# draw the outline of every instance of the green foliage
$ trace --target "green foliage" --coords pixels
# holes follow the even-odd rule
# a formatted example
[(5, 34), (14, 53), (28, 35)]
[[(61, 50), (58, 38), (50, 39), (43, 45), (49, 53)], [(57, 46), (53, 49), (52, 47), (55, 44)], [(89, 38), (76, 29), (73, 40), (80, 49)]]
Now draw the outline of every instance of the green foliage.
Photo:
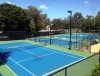
[(47, 26), (50, 26), (50, 20), (47, 16), (47, 14), (41, 14), (42, 19), (43, 29), (46, 29)]
[(95, 18), (95, 27), (97, 31), (100, 31), (100, 10), (97, 14), (97, 16)]
[(48, 19), (46, 14), (41, 14), (41, 10), (39, 10), (35, 7), (33, 6), (29, 6), (27, 11), (29, 15), (30, 21), (30, 26), (31, 32), (37, 32), (41, 29), (43, 29), (48, 25), (49, 25), (50, 22), (49, 17)]
[(97, 64), (93, 70), (91, 72), (91, 76), (100, 76), (100, 63), (98, 64)]
[(60, 19), (55, 19), (52, 21), (53, 27), (52, 25), (52, 29), (56, 29), (54, 30), (60, 29), (60, 28), (62, 24), (62, 20)]
[[(45, 29), (46, 27), (51, 25), (51, 29), (56, 29), (54, 30), (63, 29), (69, 29), (69, 17), (68, 17), (64, 19), (59, 18), (57, 19), (53, 19), (50, 23), (50, 19), (47, 16), (47, 14), (43, 14), (40, 12), (42, 11), (37, 8), (33, 6), (29, 6), (28, 9), (22, 9), (22, 8), (12, 4), (4, 3), (2, 4), (0, 4), (0, 31), (25, 31), (26, 28), (30, 33), (31, 30), (31, 33), (37, 32), (42, 29)], [(81, 29), (85, 32), (92, 31), (99, 31), (100, 29), (100, 10), (95, 17), (88, 15), (85, 19), (82, 15), (82, 13), (78, 12), (75, 13), (72, 17), (72, 28)]]
[(87, 15), (84, 21), (84, 26), (82, 27), (86, 30), (83, 31), (87, 32), (91, 31), (91, 32), (95, 31), (96, 32), (100, 31), (100, 11), (98, 12), (96, 17), (89, 15)]
[(25, 31), (25, 29), (27, 29), (29, 33), (31, 30), (32, 34), (34, 32), (40, 31), (38, 30), (45, 28), (48, 24), (49, 26), (50, 22), (49, 17), (48, 19), (46, 14), (41, 14), (41, 10), (40, 10), (33, 6), (29, 6), (28, 9), (23, 9), (15, 5), (6, 3), (4, 3), (0, 5), (0, 30), (3, 31)]
[(51, 29), (57, 30), (60, 29), (64, 29), (64, 28), (68, 29), (69, 28), (68, 24), (69, 24), (67, 20), (68, 19), (63, 19), (59, 18), (57, 19), (53, 19), (52, 22), (53, 25), (51, 25)]
[[(70, 17), (68, 17), (64, 19), (59, 18), (57, 19), (53, 19), (52, 22), (53, 25), (52, 28), (57, 29), (69, 29), (69, 22), (70, 24), (69, 20), (70, 22)], [(72, 26), (71, 24), (72, 28), (76, 28), (75, 27), (79, 29), (81, 29), (83, 25), (84, 20), (84, 16), (83, 18), (82, 13), (77, 12), (73, 15), (72, 20)]]
[(0, 27), (2, 27), (2, 29), (0, 30), (4, 29), (2, 30), (9, 31), (16, 31), (14, 30), (18, 31), (16, 30), (21, 31), (25, 30), (25, 27), (26, 29), (29, 25), (29, 21), (28, 14), (24, 11), (26, 10), (21, 9), (23, 8), (18, 7), (15, 5), (4, 3), (0, 5), (0, 25), (2, 25), (2, 24), (6, 26), (3, 26), (4, 27), (1, 26)]
[(76, 12), (73, 16), (73, 25), (78, 28), (81, 28), (83, 24), (84, 16), (83, 18), (82, 13)]

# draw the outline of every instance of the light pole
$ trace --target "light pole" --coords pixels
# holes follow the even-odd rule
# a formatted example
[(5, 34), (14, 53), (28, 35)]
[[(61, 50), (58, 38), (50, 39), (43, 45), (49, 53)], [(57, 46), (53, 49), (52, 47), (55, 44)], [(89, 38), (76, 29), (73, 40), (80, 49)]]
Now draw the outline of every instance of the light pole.
[(72, 46), (71, 36), (72, 32), (71, 30), (72, 18), (71, 20), (72, 14), (72, 10), (71, 12), (70, 10), (66, 12), (70, 13), (70, 37), (69, 46), (69, 50), (71, 50)]

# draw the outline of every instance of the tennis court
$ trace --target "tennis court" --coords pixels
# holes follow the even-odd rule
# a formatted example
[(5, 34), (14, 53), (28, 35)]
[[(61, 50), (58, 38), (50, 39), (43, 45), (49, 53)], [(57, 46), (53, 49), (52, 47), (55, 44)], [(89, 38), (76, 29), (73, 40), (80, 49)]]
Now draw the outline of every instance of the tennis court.
[(84, 58), (83, 57), (74, 55), (72, 54), (67, 53), (56, 50), (51, 49), (41, 46), (37, 45), (33, 45), (29, 43), (23, 42), (16, 42), (14, 43), (0, 44), (0, 60), (8, 66), (15, 74), (15, 75), (22, 76), (44, 76), (55, 71), (60, 69), (66, 66), (70, 65), (70, 64), (80, 60)]
[[(69, 41), (63, 40), (52, 38), (53, 39), (47, 38), (36, 38), (36, 42), (44, 42), (46, 45), (46, 43), (50, 44), (51, 41), (51, 44), (61, 46), (65, 47), (69, 46)], [(72, 45), (76, 44), (76, 41), (72, 41)], [(35, 39), (32, 40), (35, 41)], [(79, 43), (78, 41), (77, 43)]]
[[(52, 37), (53, 36), (49, 37), (41, 37), (33, 38), (32, 40), (37, 42), (41, 42), (47, 44), (55, 45), (64, 47), (68, 47), (69, 46), (70, 36), (70, 35), (66, 34), (62, 34), (58, 35), (55, 35)], [(85, 43), (85, 42), (82, 41), (90, 42), (89, 43), (93, 40), (100, 37), (98, 36), (100, 35), (96, 34), (82, 33), (76, 33), (78, 34), (74, 33), (71, 35), (71, 38), (71, 42), (72, 46), (79, 45), (81, 45)]]
[[(98, 38), (99, 37), (98, 34), (85, 33), (72, 33), (71, 37), (73, 38), (71, 39), (76, 39), (77, 37), (77, 40), (87, 39), (88, 40), (95, 38)], [(56, 35), (53, 37), (61, 39), (62, 38), (67, 39), (65, 38), (70, 38), (70, 35), (66, 34), (59, 34), (61, 35)]]
[[(70, 36), (65, 34), (61, 34), (59, 35), (54, 35), (54, 37), (52, 38), (41, 37), (33, 38), (33, 41), (45, 43), (46, 45), (46, 43), (50, 44), (64, 47), (68, 47), (69, 46), (69, 42)], [(84, 38), (87, 37), (89, 36), (87, 35), (80, 35), (82, 34), (78, 35), (77, 34), (77, 38), (78, 38), (76, 42), (76, 34), (73, 34), (72, 37), (72, 44), (71, 42), (72, 45), (79, 44), (83, 44), (79, 41), (82, 40), (83, 36)], [(87, 38), (90, 39), (90, 38), (91, 37)]]

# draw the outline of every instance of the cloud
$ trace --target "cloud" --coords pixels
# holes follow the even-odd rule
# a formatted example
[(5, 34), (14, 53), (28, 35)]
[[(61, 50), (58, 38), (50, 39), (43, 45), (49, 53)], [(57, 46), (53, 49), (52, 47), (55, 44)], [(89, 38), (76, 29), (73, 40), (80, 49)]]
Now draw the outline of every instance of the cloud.
[(5, 3), (12, 4), (11, 2), (7, 2)]
[(88, 0), (84, 2), (84, 4), (88, 4), (90, 2)]
[(43, 4), (44, 5), (40, 5), (40, 8), (43, 9), (48, 9), (48, 7), (47, 6)]

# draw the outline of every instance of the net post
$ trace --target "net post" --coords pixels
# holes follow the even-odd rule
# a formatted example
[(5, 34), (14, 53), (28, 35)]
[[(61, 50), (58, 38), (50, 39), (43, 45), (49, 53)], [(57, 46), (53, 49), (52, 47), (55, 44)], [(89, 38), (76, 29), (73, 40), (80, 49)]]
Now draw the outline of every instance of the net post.
[(40, 41), (40, 37), (38, 37), (39, 39), (39, 43)]
[(50, 46), (51, 44), (51, 34), (50, 36)]
[(35, 38), (35, 44), (36, 42), (36, 36)]
[(46, 38), (45, 37), (45, 47), (47, 44)]

